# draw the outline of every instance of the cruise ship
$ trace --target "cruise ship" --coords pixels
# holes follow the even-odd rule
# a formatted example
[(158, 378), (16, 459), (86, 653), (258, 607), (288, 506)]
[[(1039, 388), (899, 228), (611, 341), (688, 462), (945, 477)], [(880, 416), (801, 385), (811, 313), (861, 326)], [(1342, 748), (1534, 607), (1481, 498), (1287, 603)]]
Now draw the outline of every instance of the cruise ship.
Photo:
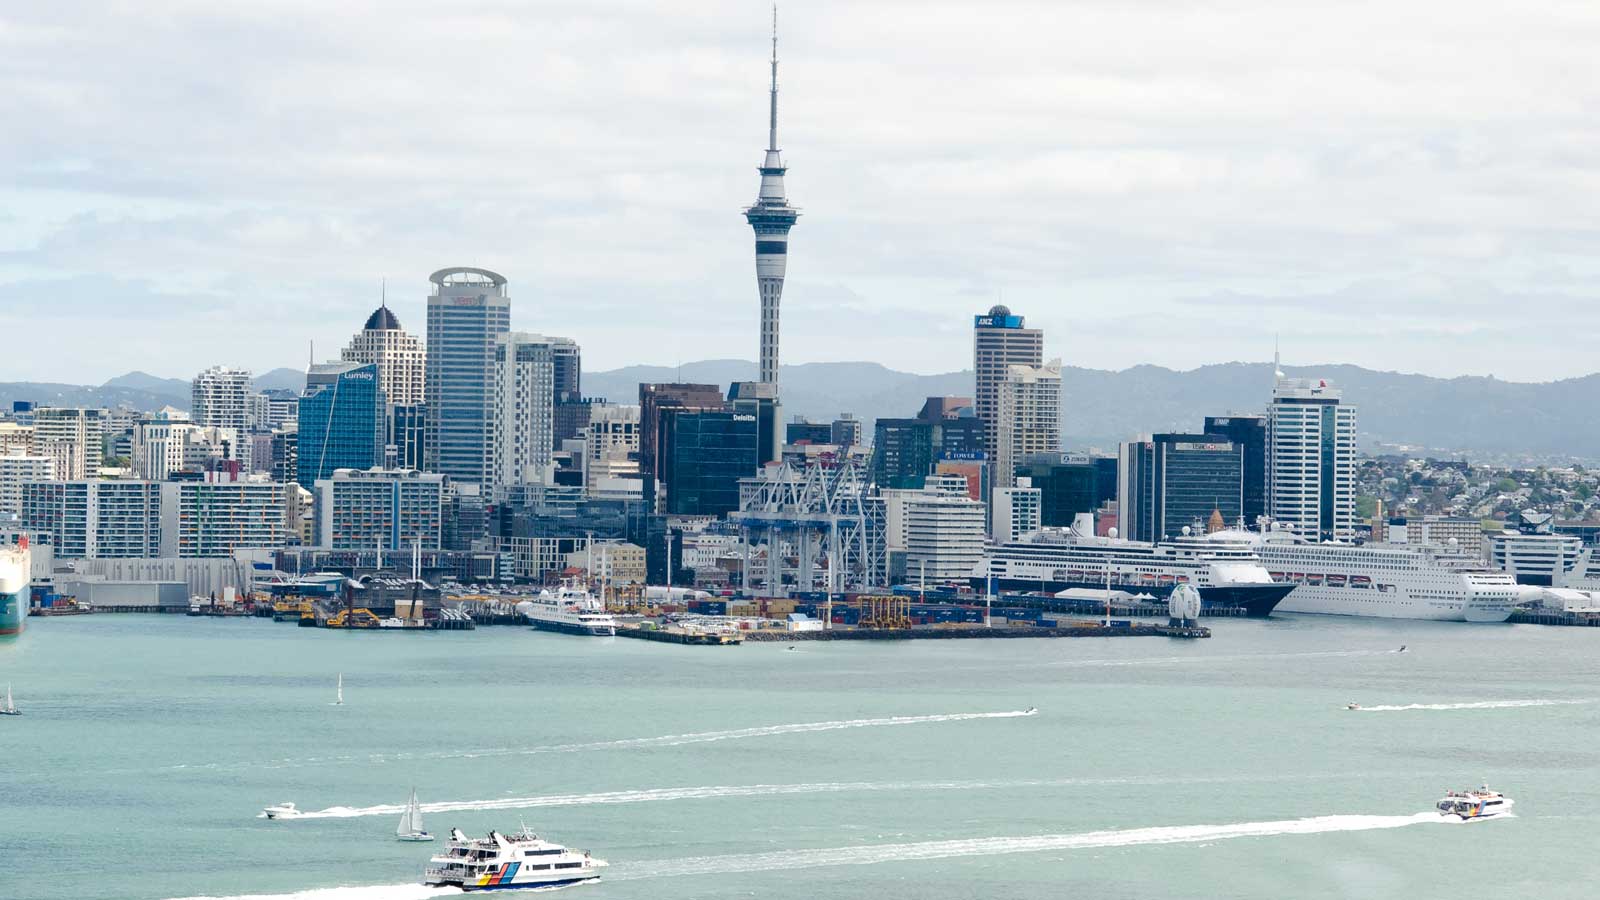
[(1427, 544), (1374, 544), (1314, 543), (1288, 532), (1221, 531), (1206, 537), (1211, 543), (1251, 550), (1258, 554), (1274, 580), (1294, 587), (1278, 608), (1285, 612), (1366, 617), (1492, 623), (1504, 622), (1514, 610), (1522, 592), (1509, 574), (1490, 569), (1482, 560), (1451, 547)]
[(25, 535), (14, 545), (0, 547), (0, 635), (14, 635), (21, 632), (28, 612), (30, 594), (32, 558)]
[(616, 632), (616, 619), (606, 612), (603, 605), (587, 591), (565, 583), (554, 591), (545, 588), (532, 598), (518, 603), (515, 608), (534, 628), (590, 636), (613, 636)]
[(1177, 585), (1188, 584), (1198, 589), (1204, 607), (1243, 607), (1250, 617), (1266, 617), (1295, 586), (1276, 583), (1250, 546), (1187, 539), (1160, 544), (1086, 535), (1072, 529), (1043, 529), (1011, 542), (991, 545), (973, 575), (974, 589), (1057, 592), (1069, 589), (1108, 590), (1165, 599)]
[(429, 886), (455, 887), (465, 891), (546, 889), (600, 880), (599, 869), (607, 865), (606, 861), (592, 858), (588, 852), (571, 849), (542, 839), (525, 828), (518, 833), (506, 836), (492, 830), (484, 839), (469, 839), (458, 829), (453, 829), (442, 853), (431, 858), (425, 870), (424, 883)]

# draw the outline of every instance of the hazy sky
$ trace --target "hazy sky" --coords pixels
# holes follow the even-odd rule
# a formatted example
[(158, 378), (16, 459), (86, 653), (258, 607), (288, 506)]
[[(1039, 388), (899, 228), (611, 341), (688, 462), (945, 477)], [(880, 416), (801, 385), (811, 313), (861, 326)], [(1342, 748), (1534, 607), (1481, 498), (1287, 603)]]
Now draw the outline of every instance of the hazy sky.
[[(1600, 4), (1425, 2), (841, 2), (811, 0), (782, 7), (780, 137), (797, 206), (783, 316), (784, 362), (871, 359), (922, 373), (970, 366), (970, 317), (1000, 299), (1047, 332), (1047, 352), (1073, 364), (1110, 368), (1266, 359), (1279, 333), (1286, 359), (1537, 381), (1600, 370)], [(493, 268), (511, 279), (514, 327), (578, 338), (588, 368), (755, 355), (757, 301), (751, 234), (739, 211), (755, 197), (765, 132), (769, 7), (763, 2), (192, 2), (49, 2), (0, 6), (0, 330), (7, 338), (0, 379), (96, 382), (134, 368), (180, 378), (216, 362), (265, 369), (333, 356), (378, 302), (380, 278), (403, 325), (420, 334), (429, 272), (451, 264)]]

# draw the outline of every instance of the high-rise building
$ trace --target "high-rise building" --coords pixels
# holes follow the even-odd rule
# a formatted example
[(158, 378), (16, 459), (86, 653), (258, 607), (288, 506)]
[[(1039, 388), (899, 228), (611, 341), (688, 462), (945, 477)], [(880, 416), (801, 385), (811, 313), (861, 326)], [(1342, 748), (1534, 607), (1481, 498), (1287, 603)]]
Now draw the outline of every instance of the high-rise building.
[(985, 450), (991, 462), (998, 458), (998, 443), (999, 387), (1006, 379), (1009, 366), (1016, 365), (1035, 367), (1043, 365), (1043, 333), (1039, 329), (1026, 329), (1024, 317), (1014, 316), (1005, 305), (995, 305), (987, 314), (976, 316), (974, 322), (974, 360), (975, 382), (974, 404), (977, 417), (984, 422), (987, 431)]
[(494, 485), (499, 496), (509, 487), (545, 482), (553, 454), (554, 354), (555, 339), (516, 331), (499, 338), (495, 351), (496, 368), (493, 454), (494, 462)]
[(997, 543), (1006, 543), (1018, 540), (1025, 535), (1039, 530), (1041, 526), (1041, 490), (1026, 483), (1026, 479), (1019, 479), (1017, 486), (994, 488), (991, 497), (991, 536)]
[(15, 422), (0, 421), (0, 455), (23, 454), (31, 454), (35, 452), (35, 442), (34, 427), (31, 423), (26, 425)]
[(20, 517), (23, 510), (23, 486), (28, 483), (54, 480), (55, 474), (54, 459), (46, 456), (20, 454), (0, 455), (0, 518)]
[(944, 582), (967, 582), (983, 555), (985, 539), (985, 508), (983, 503), (969, 498), (966, 479), (947, 476), (930, 476), (920, 492), (906, 492), (903, 502), (903, 520), (906, 575), (911, 581)]
[(728, 392), (728, 404), (737, 412), (756, 416), (758, 441), (758, 461), (763, 464), (777, 461), (782, 457), (783, 435), (782, 414), (776, 384), (763, 382), (733, 382)]
[(1230, 526), (1241, 515), (1243, 484), (1243, 448), (1218, 434), (1154, 434), (1150, 439), (1122, 444), (1120, 467), (1122, 483), (1119, 489), (1119, 528), (1122, 537), (1132, 540), (1153, 541), (1176, 537), (1199, 524), (1201, 533), (1215, 512)]
[(1070, 527), (1078, 514), (1093, 513), (1118, 495), (1116, 483), (1118, 463), (1116, 458), (1092, 459), (1075, 459), (1060, 455), (1039, 455), (1031, 458), (1014, 470), (1019, 483), (1025, 477), (1029, 484), (1041, 492), (1041, 526), (1059, 528)]
[(1256, 527), (1260, 518), (1267, 514), (1266, 498), (1267, 488), (1267, 447), (1268, 417), (1264, 415), (1230, 415), (1224, 416), (1206, 416), (1204, 428), (1205, 433), (1224, 436), (1241, 447), (1243, 458), (1243, 486), (1242, 517), (1248, 527)]
[(141, 480), (75, 480), (26, 483), (23, 487), (23, 527), (29, 531), (50, 533), (56, 559), (149, 558), (160, 556), (161, 506), (160, 484)]
[(898, 489), (919, 489), (941, 460), (981, 461), (984, 457), (984, 424), (974, 417), (952, 418), (928, 418), (920, 415), (910, 419), (879, 419), (875, 421), (872, 464), (874, 482), (881, 488)]
[[(719, 387), (709, 384), (673, 383), (650, 384), (642, 383), (639, 387), (640, 429), (640, 473), (648, 481), (657, 477), (662, 468), (658, 443), (662, 412), (667, 409), (722, 410), (727, 407)], [(647, 485), (646, 500), (650, 499), (650, 490)]]
[(387, 424), (385, 399), (376, 363), (335, 362), (312, 365), (308, 371), (305, 393), (299, 403), (297, 449), (297, 482), (308, 487), (338, 468), (369, 468), (382, 464)]
[(751, 412), (667, 408), (660, 411), (658, 438), (661, 468), (656, 477), (666, 488), (666, 513), (673, 515), (723, 516), (740, 508), (739, 480), (753, 476), (760, 467), (758, 417)]
[(344, 361), (375, 365), (388, 403), (400, 405), (420, 404), (424, 402), (426, 354), (421, 342), (414, 336), (403, 330), (397, 318), (384, 303), (370, 315), (361, 331), (355, 334), (340, 356)]
[(222, 366), (213, 366), (199, 373), (192, 381), (191, 421), (199, 425), (234, 429), (237, 434), (246, 434), (250, 428), (254, 407), (250, 383), (252, 374), (246, 370)]
[(1013, 485), (1016, 466), (1037, 454), (1059, 453), (1061, 448), (1061, 367), (1058, 359), (1043, 366), (1014, 364), (1008, 367), (995, 392), (995, 487), (1003, 487)]
[(832, 426), (828, 423), (818, 423), (810, 422), (802, 417), (798, 417), (793, 421), (787, 424), (785, 428), (785, 443), (790, 445), (803, 443), (818, 444), (830, 444), (832, 440)]
[(761, 181), (757, 201), (745, 210), (745, 218), (754, 231), (760, 307), (759, 380), (771, 384), (777, 384), (779, 367), (779, 309), (786, 269), (787, 235), (799, 216), (798, 210), (790, 206), (786, 197), (784, 178), (786, 170), (777, 145), (777, 39), (776, 12), (774, 8), (769, 104), (769, 139), (763, 163), (760, 167)]
[(425, 461), (424, 455), (427, 408), (425, 404), (403, 405), (390, 403), (387, 409), (387, 439), (385, 449), (385, 466), (421, 470)]
[(105, 409), (38, 407), (33, 410), (33, 436), (34, 454), (54, 459), (55, 477), (65, 481), (95, 478), (102, 464), (105, 421)]
[(830, 425), (830, 443), (845, 449), (862, 443), (863, 433), (863, 422), (850, 413), (841, 413)]
[(1341, 404), (1341, 394), (1322, 379), (1287, 379), (1277, 370), (1268, 423), (1268, 507), (1272, 518), (1309, 538), (1339, 539), (1353, 537), (1355, 526), (1355, 482), (1356, 408)]
[(425, 550), (440, 550), (443, 541), (446, 476), (403, 469), (380, 469), (358, 470), (340, 469), (315, 484), (316, 527), (313, 538), (317, 546), (332, 549), (355, 550), (381, 548), (388, 551), (409, 551), (415, 544)]
[(496, 354), (499, 338), (510, 331), (510, 302), (504, 276), (484, 269), (461, 267), (437, 270), (429, 277), (433, 286), (428, 302), (426, 370), (426, 470), (448, 475), (454, 483), (487, 487), (493, 482)]
[(254, 431), (269, 432), (281, 428), (295, 420), (298, 412), (299, 393), (289, 389), (273, 388), (253, 394), (250, 399), (252, 405), (251, 426)]
[(611, 404), (595, 404), (589, 422), (582, 435), (584, 444), (584, 476), (586, 489), (598, 490), (605, 481), (618, 478), (637, 478), (639, 469), (638, 459), (640, 443), (640, 410), (638, 406)]
[(276, 548), (285, 544), (290, 533), (287, 518), (286, 485), (278, 482), (224, 481), (205, 480), (160, 483), (160, 556), (167, 558), (211, 558), (232, 556), (236, 550), (248, 548)]

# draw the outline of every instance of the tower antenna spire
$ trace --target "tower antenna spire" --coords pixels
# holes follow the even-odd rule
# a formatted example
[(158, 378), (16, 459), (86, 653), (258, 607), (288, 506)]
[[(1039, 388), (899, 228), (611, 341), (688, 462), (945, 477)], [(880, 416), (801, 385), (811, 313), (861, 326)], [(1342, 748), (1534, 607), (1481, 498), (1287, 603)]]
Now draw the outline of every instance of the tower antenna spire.
[(777, 6), (775, 2), (773, 6), (771, 71), (769, 134), (769, 151), (777, 151), (776, 141), (777, 125), (777, 97), (778, 93), (777, 78), (778, 61), (777, 56)]
[(386, 309), (386, 276), (381, 278), (380, 285), (380, 303), (381, 307)]

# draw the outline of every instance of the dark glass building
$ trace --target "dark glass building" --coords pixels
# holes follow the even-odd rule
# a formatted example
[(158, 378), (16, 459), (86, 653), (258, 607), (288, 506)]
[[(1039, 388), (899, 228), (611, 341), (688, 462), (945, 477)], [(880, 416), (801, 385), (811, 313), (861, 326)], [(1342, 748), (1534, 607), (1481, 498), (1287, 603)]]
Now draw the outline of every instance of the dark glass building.
[(666, 513), (676, 515), (701, 515), (722, 516), (739, 509), (739, 480), (755, 475), (760, 465), (759, 453), (758, 416), (747, 412), (679, 409), (661, 409), (658, 437), (661, 470), (657, 476), (666, 486)]
[(1116, 499), (1116, 458), (1099, 458), (1091, 460), (1036, 457), (1015, 468), (1015, 477), (1030, 479), (1031, 486), (1041, 491), (1041, 525), (1048, 527), (1069, 527), (1077, 514), (1093, 513), (1104, 505), (1106, 501)]
[(312, 365), (307, 373), (306, 388), (298, 403), (297, 481), (308, 489), (319, 479), (327, 478), (338, 468), (368, 469), (382, 464), (387, 425), (384, 391), (379, 384), (378, 365), (347, 362)]
[(1243, 489), (1242, 514), (1247, 525), (1255, 527), (1259, 518), (1267, 514), (1266, 496), (1267, 480), (1267, 441), (1268, 419), (1265, 415), (1206, 416), (1204, 430), (1208, 434), (1224, 436), (1242, 448), (1243, 468)]
[(1220, 512), (1225, 523), (1231, 525), (1238, 519), (1242, 506), (1243, 447), (1220, 436), (1204, 434), (1155, 434), (1148, 440), (1123, 444), (1121, 460), (1120, 525), (1123, 538), (1148, 541), (1180, 536), (1183, 528), (1198, 524), (1203, 530), (1214, 510)]
[(931, 420), (922, 418), (900, 419), (879, 419), (875, 421), (873, 453), (873, 478), (878, 487), (889, 489), (921, 489), (927, 476), (933, 473), (938, 462), (948, 460), (982, 460), (984, 456), (984, 424), (980, 419), (969, 417)]
[(394, 453), (394, 465), (400, 468), (422, 470), (424, 462), (424, 441), (426, 430), (426, 404), (393, 404), (388, 407), (388, 433), (386, 455), (390, 447)]
[(830, 424), (805, 421), (787, 423), (785, 431), (785, 442), (789, 444), (798, 444), (804, 442), (815, 444), (830, 444), (832, 437), (832, 429)]

